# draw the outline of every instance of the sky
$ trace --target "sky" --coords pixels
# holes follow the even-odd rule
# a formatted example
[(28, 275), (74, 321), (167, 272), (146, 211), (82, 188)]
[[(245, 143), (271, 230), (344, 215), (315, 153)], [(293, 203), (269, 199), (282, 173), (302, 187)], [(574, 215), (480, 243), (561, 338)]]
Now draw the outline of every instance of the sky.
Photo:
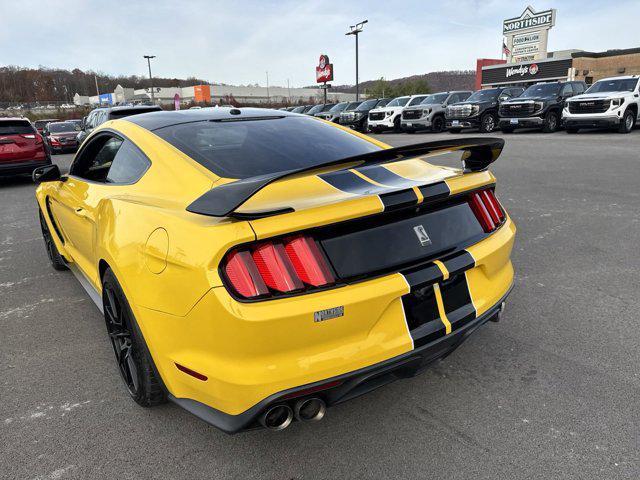
[(91, 70), (117, 75), (148, 75), (144, 54), (157, 55), (152, 64), (154, 76), (186, 78), (192, 76), (216, 83), (266, 85), (267, 71), (270, 85), (306, 86), (315, 83), (315, 68), (320, 54), (327, 54), (334, 65), (334, 84), (355, 84), (355, 42), (353, 36), (344, 36), (350, 25), (365, 19), (369, 20), (359, 38), (360, 80), (391, 79), (434, 71), (475, 69), (476, 58), (500, 58), (503, 19), (519, 16), (529, 3), (536, 11), (557, 8), (556, 26), (549, 33), (549, 50), (578, 49), (597, 51), (618, 48), (640, 47), (640, 0), (599, 1), (587, 0), (566, 0), (521, 2), (504, 0), (473, 1), (389, 0), (385, 1), (273, 0), (220, 1), (190, 0), (116, 0), (106, 1), (84, 0), (0, 0), (0, 66), (9, 65)]

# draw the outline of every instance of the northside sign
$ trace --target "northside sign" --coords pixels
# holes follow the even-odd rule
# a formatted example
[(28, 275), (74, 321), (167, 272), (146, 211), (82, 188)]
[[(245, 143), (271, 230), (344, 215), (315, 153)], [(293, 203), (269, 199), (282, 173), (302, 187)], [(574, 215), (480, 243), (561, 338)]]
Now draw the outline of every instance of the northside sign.
[(503, 35), (510, 35), (516, 32), (535, 28), (544, 29), (549, 29), (554, 26), (555, 20), (555, 10), (553, 9), (541, 12), (534, 12), (532, 8), (529, 5), (519, 17), (504, 20), (503, 25)]

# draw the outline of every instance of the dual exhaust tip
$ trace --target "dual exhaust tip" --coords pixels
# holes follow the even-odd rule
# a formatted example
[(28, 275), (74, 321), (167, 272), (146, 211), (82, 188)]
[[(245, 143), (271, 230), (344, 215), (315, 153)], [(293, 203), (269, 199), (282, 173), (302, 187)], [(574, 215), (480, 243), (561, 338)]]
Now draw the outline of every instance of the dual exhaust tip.
[(300, 400), (296, 402), (293, 409), (288, 405), (284, 404), (280, 404), (269, 407), (259, 418), (259, 421), (262, 426), (273, 431), (279, 431), (288, 427), (292, 422), (294, 418), (299, 421), (318, 421), (322, 419), (326, 412), (326, 404), (322, 399), (314, 397)]

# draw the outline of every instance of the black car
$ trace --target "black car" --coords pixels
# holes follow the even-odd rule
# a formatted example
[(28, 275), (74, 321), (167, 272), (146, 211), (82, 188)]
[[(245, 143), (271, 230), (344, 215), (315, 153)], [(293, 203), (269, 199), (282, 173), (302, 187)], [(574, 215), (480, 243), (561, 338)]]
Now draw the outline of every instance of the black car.
[(312, 108), (305, 112), (305, 114), (312, 116), (318, 115), (317, 114), (328, 110), (334, 106), (336, 104), (319, 104), (312, 107)]
[(571, 81), (569, 82), (560, 82), (538, 83), (527, 88), (519, 97), (502, 102), (499, 109), (499, 126), (502, 132), (509, 133), (518, 128), (537, 128), (547, 133), (556, 131), (560, 126), (563, 108), (567, 99), (575, 95), (583, 93), (587, 87), (583, 81)]
[(346, 109), (349, 105), (349, 102), (343, 102), (336, 104), (332, 107), (326, 111), (321, 112), (316, 114), (315, 116), (324, 120), (336, 123), (338, 123), (340, 118), (340, 113)]
[(483, 90), (479, 90), (474, 93), (464, 101), (453, 104), (447, 107), (445, 115), (446, 119), (446, 127), (452, 133), (458, 133), (465, 128), (475, 128), (484, 133), (492, 132), (498, 127), (498, 108), (500, 103), (511, 98), (519, 96), (525, 89), (521, 87), (499, 87)]
[(98, 126), (107, 121), (122, 118), (133, 115), (157, 111), (162, 111), (161, 107), (156, 105), (143, 106), (114, 107), (104, 108), (97, 108), (90, 112), (88, 116), (83, 119), (81, 130), (77, 135), (78, 145), (81, 145), (88, 135)]
[(369, 99), (364, 101), (354, 108), (348, 109), (348, 108), (341, 112), (339, 123), (343, 125), (348, 126), (360, 132), (368, 132), (368, 115), (370, 110), (384, 106), (392, 99), (388, 98), (383, 99)]

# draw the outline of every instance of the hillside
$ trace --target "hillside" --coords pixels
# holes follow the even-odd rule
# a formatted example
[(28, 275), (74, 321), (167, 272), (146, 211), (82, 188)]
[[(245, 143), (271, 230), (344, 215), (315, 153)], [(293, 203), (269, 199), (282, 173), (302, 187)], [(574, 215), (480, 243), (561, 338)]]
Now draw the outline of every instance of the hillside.
[[(151, 86), (148, 78), (136, 76), (115, 76), (93, 71), (72, 70), (40, 68), (34, 69), (12, 66), (0, 67), (0, 105), (7, 103), (22, 103), (71, 102), (75, 92), (85, 95), (96, 95), (96, 77), (100, 93), (112, 92), (118, 84), (126, 87), (143, 88)], [(169, 87), (182, 87), (208, 83), (204, 80), (195, 78), (180, 79), (174, 78), (160, 78), (154, 77), (154, 86)]]
[[(434, 72), (388, 80), (387, 81), (390, 85), (394, 87), (406, 82), (426, 81), (430, 88), (431, 92), (454, 90), (474, 90), (475, 71), (469, 70), (467, 71), (450, 71)], [(355, 85), (336, 85), (331, 87), (333, 92), (355, 93)], [(360, 92), (365, 92), (376, 84), (377, 80), (371, 80), (360, 83)]]

